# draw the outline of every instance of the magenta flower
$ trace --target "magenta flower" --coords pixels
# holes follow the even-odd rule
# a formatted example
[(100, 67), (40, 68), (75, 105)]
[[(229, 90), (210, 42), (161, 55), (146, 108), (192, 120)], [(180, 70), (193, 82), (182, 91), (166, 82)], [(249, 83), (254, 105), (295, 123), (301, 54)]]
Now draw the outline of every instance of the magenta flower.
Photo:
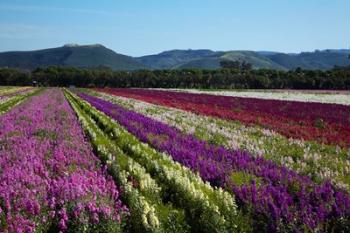
[[(114, 119), (140, 140), (149, 144), (161, 152), (166, 152), (176, 161), (199, 173), (204, 180), (208, 181), (214, 186), (219, 186), (233, 191), (243, 208), (253, 206), (252, 210), (257, 214), (269, 219), (269, 232), (278, 231), (281, 222), (285, 223), (296, 231), (307, 227), (312, 229), (317, 226), (323, 229), (336, 222), (350, 222), (350, 196), (345, 192), (334, 187), (328, 182), (316, 184), (309, 177), (300, 175), (293, 171), (261, 157), (256, 158), (245, 151), (238, 150), (234, 151), (218, 146), (212, 145), (205, 141), (200, 140), (191, 135), (184, 134), (177, 129), (143, 115), (126, 109), (120, 106), (98, 98), (81, 93), (80, 96), (98, 109)], [(235, 172), (241, 172), (257, 178), (260, 184), (253, 182), (242, 185), (237, 185), (232, 181), (231, 176)]]
[[(39, 225), (48, 223), (59, 222), (59, 230), (65, 231), (74, 217), (78, 220), (82, 212), (94, 220), (96, 215), (103, 214), (106, 219), (113, 219), (120, 218), (120, 214), (127, 211), (119, 199), (119, 190), (112, 179), (101, 166), (100, 162), (93, 153), (90, 145), (86, 140), (77, 118), (63, 94), (59, 89), (48, 89), (43, 93), (14, 108), (0, 117), (0, 212), (6, 212), (4, 229), (0, 226), (0, 232), (34, 232)], [(94, 206), (93, 212), (88, 206)]]

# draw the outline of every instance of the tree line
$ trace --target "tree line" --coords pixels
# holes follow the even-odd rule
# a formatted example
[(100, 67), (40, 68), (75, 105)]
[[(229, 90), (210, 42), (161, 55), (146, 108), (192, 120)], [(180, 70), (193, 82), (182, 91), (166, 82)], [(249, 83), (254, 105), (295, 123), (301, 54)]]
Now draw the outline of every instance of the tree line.
[(230, 88), (249, 89), (247, 88), (262, 89), (269, 88), (276, 89), (350, 89), (350, 68), (342, 67), (335, 67), (334, 69), (326, 71), (297, 69), (289, 71), (285, 71), (262, 69), (258, 70), (250, 69), (249, 65), (243, 63), (243, 68), (225, 68), (214, 70), (186, 69), (180, 70), (142, 70), (130, 72), (124, 71), (114, 71), (105, 67), (101, 67), (94, 69), (86, 69), (63, 67), (54, 67), (38, 68), (30, 72), (7, 68), (0, 68), (0, 85), (31, 85), (35, 82), (42, 86), (69, 86), (73, 85), (77, 87), (132, 87), (155, 88), (218, 88), (223, 89)]

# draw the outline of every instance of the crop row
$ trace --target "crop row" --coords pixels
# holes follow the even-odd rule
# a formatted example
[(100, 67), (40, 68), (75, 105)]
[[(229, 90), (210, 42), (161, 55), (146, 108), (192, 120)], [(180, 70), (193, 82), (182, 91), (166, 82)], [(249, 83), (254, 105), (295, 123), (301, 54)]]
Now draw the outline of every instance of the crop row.
[(158, 152), (140, 141), (134, 136), (128, 132), (120, 125), (75, 95), (67, 92), (67, 97), (76, 111), (83, 126), (90, 137), (96, 151), (102, 160), (108, 167), (116, 182), (125, 190), (124, 197), (130, 209), (130, 232), (230, 232), (249, 231), (249, 225), (246, 218), (237, 212), (233, 196), (219, 188), (214, 188), (202, 181), (200, 177), (171, 159), (168, 155)]
[(31, 88), (27, 88), (23, 90), (21, 90), (8, 96), (3, 96), (5, 97), (0, 98), (0, 115), (6, 112), (12, 108), (13, 107), (21, 103), (25, 100), (32, 96), (33, 96), (39, 93), (42, 89)]
[[(350, 199), (346, 193), (335, 188), (329, 183), (316, 184), (306, 176), (302, 176), (287, 168), (274, 163), (261, 157), (255, 157), (246, 152), (238, 150), (228, 150), (224, 147), (212, 145), (205, 141), (199, 140), (191, 135), (187, 135), (172, 127), (132, 111), (127, 110), (120, 106), (82, 93), (78, 95), (101, 111), (111, 117), (142, 141), (151, 145), (158, 150), (167, 153), (175, 160), (194, 171), (199, 173), (203, 179), (210, 182), (212, 186), (220, 186), (236, 194), (238, 204), (254, 214), (255, 226), (263, 227), (270, 231), (288, 231), (297, 230), (302, 231), (333, 230), (342, 229), (349, 224)], [(251, 182), (247, 184), (239, 185), (234, 182), (237, 176), (244, 177)]]
[(182, 92), (186, 92), (200, 94), (206, 94), (224, 96), (251, 98), (265, 99), (284, 100), (290, 101), (311, 102), (320, 103), (337, 104), (350, 105), (350, 92), (334, 91), (322, 91), (316, 92), (306, 90), (304, 91), (296, 90), (259, 90), (208, 90), (186, 89), (170, 89), (172, 90)]
[(194, 135), (196, 138), (204, 140), (211, 144), (222, 145), (226, 148), (236, 150), (248, 150), (253, 156), (262, 156), (279, 164), (287, 167), (301, 174), (311, 177), (314, 181), (319, 183), (323, 181), (330, 180), (336, 186), (350, 191), (350, 163), (348, 159), (350, 156), (350, 149), (342, 149), (338, 147), (285, 138), (277, 133), (260, 127), (247, 127), (237, 122), (231, 121), (227, 121), (217, 118), (198, 115), (182, 110), (155, 105), (145, 102), (133, 99), (110, 95), (99, 92), (89, 91), (90, 94), (97, 96), (105, 100), (121, 105), (126, 108), (137, 112), (177, 128), (183, 132)]
[(0, 232), (53, 232), (69, 230), (73, 232), (84, 232), (102, 229), (115, 232), (120, 229), (121, 219), (128, 212), (120, 200), (119, 191), (112, 179), (101, 166), (100, 161), (92, 154), (92, 149), (84, 138), (84, 135), (73, 111), (70, 107), (62, 92), (56, 89), (49, 89), (23, 103), (0, 116)]
[(17, 87), (15, 88), (6, 88), (0, 89), (0, 103), (2, 103), (14, 96), (24, 94), (24, 93), (32, 91), (35, 88), (21, 87)]
[(0, 99), (1, 99), (7, 96), (18, 93), (19, 92), (24, 91), (32, 88), (28, 87), (1, 87), (0, 90)]
[(315, 140), (323, 143), (339, 145), (345, 147), (350, 147), (350, 130), (349, 121), (350, 107), (342, 105), (315, 103), (306, 103), (291, 101), (269, 100), (209, 95), (205, 94), (196, 94), (154, 90), (136, 89), (110, 89), (101, 91), (108, 93), (136, 99), (156, 104), (173, 107), (200, 114), (218, 117), (231, 120), (237, 120), (247, 125), (260, 125), (266, 128), (276, 131), (285, 136), (298, 139), (311, 140)]

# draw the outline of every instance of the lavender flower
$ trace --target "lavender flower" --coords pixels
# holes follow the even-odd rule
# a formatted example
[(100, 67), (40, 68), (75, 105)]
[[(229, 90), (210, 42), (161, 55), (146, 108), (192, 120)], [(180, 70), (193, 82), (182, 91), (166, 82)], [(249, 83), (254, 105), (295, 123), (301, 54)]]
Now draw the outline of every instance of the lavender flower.
[(119, 192), (111, 177), (106, 174), (101, 167), (99, 160), (95, 157), (90, 146), (86, 140), (75, 115), (61, 91), (57, 89), (49, 89), (40, 95), (33, 97), (25, 103), (14, 108), (0, 117), (0, 206), (5, 223), (0, 225), (0, 231), (17, 232), (34, 232), (38, 226), (49, 226), (58, 221), (58, 230), (65, 231), (73, 221), (83, 221), (85, 216), (89, 218), (86, 224), (95, 223), (96, 215), (106, 219), (119, 220), (120, 214), (126, 210), (119, 198)]
[[(269, 231), (296, 230), (302, 230), (306, 227), (311, 229), (326, 230), (334, 224), (340, 224), (338, 220), (343, 219), (349, 222), (350, 210), (350, 199), (348, 194), (335, 188), (328, 182), (319, 185), (314, 183), (309, 177), (300, 175), (285, 167), (277, 165), (273, 162), (260, 157), (255, 158), (247, 152), (238, 150), (228, 150), (223, 147), (211, 145), (205, 141), (199, 140), (193, 136), (182, 133), (178, 130), (165, 124), (126, 109), (118, 105), (84, 94), (79, 95), (99, 110), (105, 113), (117, 121), (129, 131), (142, 141), (150, 144), (160, 151), (168, 153), (175, 160), (199, 173), (203, 179), (209, 181), (212, 185), (226, 188), (234, 192), (242, 205), (246, 207), (251, 206), (256, 214), (264, 216), (269, 219)], [(236, 171), (256, 177), (259, 182), (254, 182), (238, 185), (230, 178)]]

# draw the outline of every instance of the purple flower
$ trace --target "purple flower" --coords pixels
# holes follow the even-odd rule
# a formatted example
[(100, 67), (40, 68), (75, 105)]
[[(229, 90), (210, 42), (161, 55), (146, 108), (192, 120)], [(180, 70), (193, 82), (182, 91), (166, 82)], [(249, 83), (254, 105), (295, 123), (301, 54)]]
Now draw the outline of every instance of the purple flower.
[[(60, 229), (64, 231), (73, 216), (78, 217), (81, 211), (91, 216), (102, 213), (102, 208), (110, 208), (110, 212), (104, 211), (106, 219), (113, 219), (119, 216), (121, 212), (128, 211), (119, 199), (119, 191), (111, 177), (106, 174), (105, 169), (101, 169), (101, 165), (98, 159), (92, 152), (92, 148), (86, 140), (76, 116), (60, 89), (49, 89), (39, 95), (33, 97), (24, 103), (15, 107), (5, 114), (0, 116), (0, 174), (0, 203), (4, 204), (1, 211), (6, 211), (5, 225), (0, 227), (0, 232), (34, 232), (38, 225), (52, 221), (59, 221)], [(68, 206), (72, 211), (77, 210), (77, 214), (68, 213)], [(94, 211), (90, 211), (87, 205), (91, 205), (95, 207)], [(44, 216), (38, 219), (38, 215)]]
[[(349, 220), (350, 216), (350, 196), (343, 191), (337, 189), (328, 182), (316, 184), (309, 177), (300, 175), (293, 171), (261, 157), (256, 158), (245, 151), (236, 150), (232, 151), (220, 146), (215, 146), (196, 138), (192, 135), (184, 134), (177, 129), (143, 115), (126, 109), (118, 105), (80, 92), (79, 96), (112, 118), (143, 142), (148, 143), (159, 151), (168, 153), (173, 159), (194, 171), (199, 173), (204, 180), (208, 181), (214, 186), (220, 186), (234, 192), (240, 203), (249, 206), (253, 205), (253, 211), (268, 217), (271, 221), (271, 229), (278, 229), (281, 220), (291, 226), (297, 231), (306, 227), (313, 228), (317, 225), (327, 226), (327, 222), (342, 217)], [(230, 177), (236, 172), (247, 174), (257, 181), (238, 186)]]

